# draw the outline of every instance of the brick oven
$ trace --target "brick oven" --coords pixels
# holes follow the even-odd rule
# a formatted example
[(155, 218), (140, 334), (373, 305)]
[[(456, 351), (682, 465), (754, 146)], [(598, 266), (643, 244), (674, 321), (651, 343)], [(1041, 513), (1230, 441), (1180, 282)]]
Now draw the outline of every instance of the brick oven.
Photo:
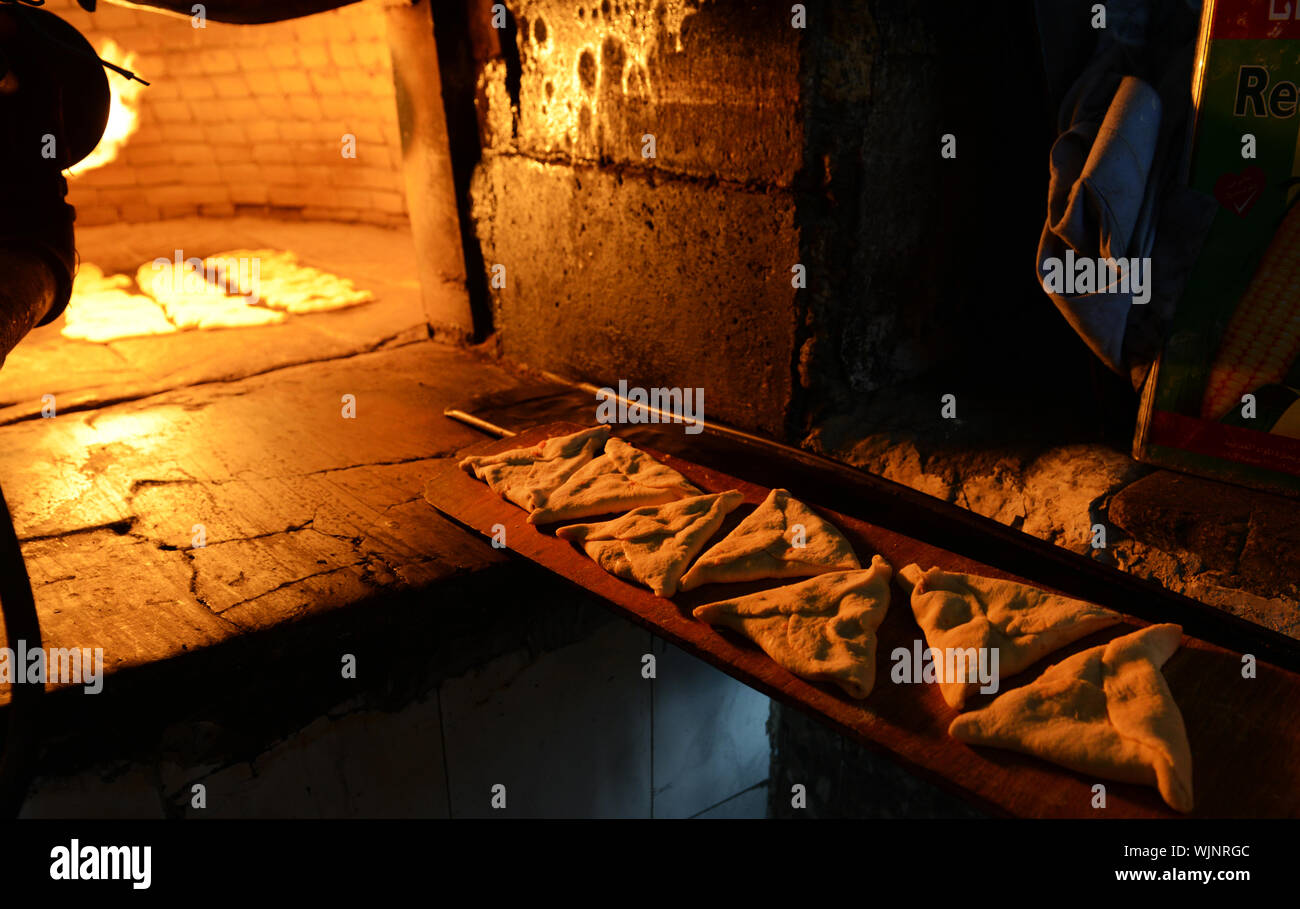
[[(246, 216), (369, 224), (390, 228), (407, 224), (399, 126), (383, 8), (375, 4), (352, 5), (313, 16), (249, 28), (213, 21), (195, 29), (190, 18), (106, 4), (92, 15), (70, 0), (53, 0), (45, 6), (77, 27), (107, 59), (127, 65), (151, 83), (147, 89), (113, 77), (118, 92), (134, 91), (135, 125), (114, 159), (92, 169), (74, 167), (69, 200), (78, 210), (78, 226), (116, 225), (195, 216), (222, 218)], [(358, 136), (358, 159), (345, 158), (340, 154), (343, 135)]]
[[(1058, 648), (1069, 657), (1147, 627), (1178, 625), (1176, 654), (1148, 659), (1191, 734), (1201, 815), (1294, 813), (1295, 723), (1269, 721), (1300, 699), (1300, 596), (1294, 570), (1295, 502), (1141, 465), (1129, 453), (1139, 402), (1128, 376), (1099, 359), (1028, 268), (1042, 235), (1066, 72), (1084, 71), (1092, 43), (1045, 55), (1054, 26), (1094, 41), (1083, 4), (920, 4), (891, 0), (775, 4), (732, 0), (273, 0), (47, 2), (104, 60), (112, 99), (102, 140), (88, 158), (55, 170), (75, 211), (75, 278), (28, 237), (4, 232), (0, 262), (19, 278), (1, 292), (0, 341), (17, 336), (0, 373), (0, 473), (13, 539), (0, 530), (2, 742), (0, 809), (33, 817), (450, 817), (1091, 816), (1091, 775), (974, 746), (947, 733), (958, 714), (935, 686), (892, 677), (890, 662), (925, 646), (922, 571), (932, 565), (1107, 616)], [(868, 639), (874, 695), (802, 669), (779, 645), (800, 637), (704, 621), (717, 604), (767, 594), (800, 575), (788, 566), (676, 592), (636, 574), (647, 525), (606, 538), (532, 519), (572, 476), (614, 482), (587, 463), (667, 494), (621, 489), (601, 521), (716, 495), (730, 507), (702, 532), (655, 511), (647, 522), (718, 543), (774, 501), (833, 536), (837, 574), (870, 573), (879, 613), (836, 623), (819, 655)], [(2, 655), (22, 648), (94, 655), (96, 678), (5, 679)], [(1186, 807), (1134, 773), (1108, 778), (1113, 816), (1167, 816)], [(1246, 756), (1217, 747), (1227, 712), (1258, 742)], [(1237, 687), (1238, 665), (1249, 656), (1271, 694)], [(0, 65), (18, 55), (0, 2)], [(542, 463), (521, 492), (500, 477)], [(777, 559), (785, 531), (747, 557)]]

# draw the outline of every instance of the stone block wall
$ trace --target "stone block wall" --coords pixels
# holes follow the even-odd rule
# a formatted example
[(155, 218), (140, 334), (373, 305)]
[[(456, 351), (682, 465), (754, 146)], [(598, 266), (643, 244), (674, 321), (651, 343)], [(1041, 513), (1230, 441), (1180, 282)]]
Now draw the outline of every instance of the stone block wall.
[[(755, 6), (742, 29), (729, 33), (733, 10), (708, 6), (692, 13), (682, 4), (605, 4), (531, 0), (513, 4), (521, 69), (516, 102), (502, 65), (486, 70), (487, 148), (477, 177), (475, 208), (486, 266), (504, 265), (505, 286), (495, 292), (496, 322), (507, 356), (593, 381), (704, 388), (706, 412), (742, 425), (780, 431), (792, 396), (798, 315), (790, 270), (799, 260), (794, 179), (801, 166), (798, 38), (777, 5)], [(654, 157), (644, 154), (653, 135)], [(772, 61), (756, 71), (755, 59)]]
[[(1007, 213), (1007, 198), (1033, 201), (1042, 183), (1032, 9), (1016, 1), (997, 11), (975, 4), (919, 5), (892, 0), (808, 3), (802, 28), (788, 5), (725, 0), (633, 2), (508, 0), (515, 40), (482, 69), (479, 94), (484, 148), (474, 187), (474, 212), (486, 270), (504, 265), (492, 290), (495, 326), (507, 357), (601, 384), (704, 387), (708, 418), (792, 439), (822, 411), (846, 406), (931, 370), (969, 335), (964, 320), (995, 325), (1013, 316), (1012, 288), (1029, 285), (1037, 204), (1021, 237), (989, 224)], [(941, 159), (940, 143), (946, 133), (958, 135), (958, 159)], [(807, 281), (796, 287), (795, 265), (802, 265)]]

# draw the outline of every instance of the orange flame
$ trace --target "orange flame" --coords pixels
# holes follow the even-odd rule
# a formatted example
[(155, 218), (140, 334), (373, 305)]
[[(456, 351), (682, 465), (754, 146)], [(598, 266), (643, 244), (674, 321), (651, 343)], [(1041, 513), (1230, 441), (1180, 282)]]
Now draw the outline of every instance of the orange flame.
[[(111, 93), (111, 106), (105, 133), (93, 151), (70, 171), (70, 175), (79, 175), (109, 163), (116, 158), (121, 148), (138, 127), (140, 97), (145, 87), (141, 82), (127, 79), (113, 72), (107, 72)], [(126, 51), (110, 39), (106, 39), (99, 51), (99, 55), (105, 60), (131, 70), (135, 67), (136, 55)]]

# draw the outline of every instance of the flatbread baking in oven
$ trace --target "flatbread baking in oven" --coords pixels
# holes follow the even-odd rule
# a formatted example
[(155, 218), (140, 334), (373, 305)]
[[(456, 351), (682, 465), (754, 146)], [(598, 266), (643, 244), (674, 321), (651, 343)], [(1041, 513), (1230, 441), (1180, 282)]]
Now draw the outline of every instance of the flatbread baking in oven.
[(776, 662), (798, 676), (815, 681), (832, 681), (853, 698), (866, 698), (873, 690), (876, 672), (877, 629), (885, 617), (889, 605), (891, 566), (877, 554), (867, 569), (826, 573), (794, 584), (696, 607), (693, 616), (709, 623), (730, 628), (753, 640)]
[(542, 524), (624, 512), (637, 507), (662, 504), (704, 494), (675, 470), (653, 459), (646, 453), (615, 437), (608, 440), (603, 454), (579, 468), (560, 486), (548, 494), (535, 496), (536, 509), (529, 516), (530, 523)]
[(1147, 627), (1075, 655), (1047, 669), (1037, 680), (999, 696), (988, 707), (958, 716), (950, 725), (949, 734), (964, 742), (1007, 749), (1033, 755), (1086, 775), (1157, 787), (1165, 802), (1180, 813), (1193, 810), (1192, 758), (1183, 719), (1160, 668), (1181, 644), (1182, 628), (1175, 624), (1162, 624)]
[(678, 582), (690, 563), (718, 530), (726, 516), (744, 500), (740, 492), (732, 491), (677, 500), (663, 505), (641, 507), (613, 520), (601, 523), (564, 525), (555, 530), (557, 537), (580, 544), (586, 553), (608, 572), (624, 579), (645, 584), (658, 596), (670, 597), (678, 590)]
[(849, 542), (840, 531), (783, 489), (773, 489), (762, 503), (729, 534), (703, 554), (682, 579), (681, 589), (685, 591), (705, 584), (741, 582), (770, 578), (804, 577), (832, 571), (855, 570), (861, 566)]
[[(251, 296), (269, 309), (294, 314), (316, 313), (341, 309), (372, 301), (375, 297), (369, 291), (358, 290), (350, 280), (302, 264), (292, 251), (268, 249), (237, 249), (212, 255), (203, 260), (205, 271), (216, 275), (233, 295)], [(255, 264), (258, 272), (251, 271)]]
[(503, 497), (528, 511), (534, 510), (536, 495), (544, 496), (557, 488), (579, 469), (591, 461), (603, 450), (610, 433), (609, 427), (603, 425), (562, 436), (554, 437), (532, 447), (513, 449), (495, 454), (465, 457), (458, 465), (488, 483), (489, 487)]
[[(925, 636), (928, 646), (939, 653), (997, 648), (999, 679), (1017, 674), (1056, 649), (1120, 621), (1120, 615), (1102, 607), (1007, 580), (944, 571), (936, 567), (924, 572), (914, 563), (900, 570), (900, 581), (911, 590), (911, 609)], [(951, 707), (961, 710), (967, 697), (980, 687), (979, 681), (969, 680), (975, 673), (973, 664), (967, 661), (963, 678), (944, 679), (945, 660), (935, 659), (941, 695)]]
[(225, 290), (207, 282), (203, 274), (184, 262), (179, 268), (164, 258), (141, 266), (137, 271), (136, 281), (141, 290), (161, 305), (169, 322), (179, 329), (195, 329), (233, 328), (275, 324), (285, 321), (287, 315), (251, 303), (243, 297), (228, 295)]

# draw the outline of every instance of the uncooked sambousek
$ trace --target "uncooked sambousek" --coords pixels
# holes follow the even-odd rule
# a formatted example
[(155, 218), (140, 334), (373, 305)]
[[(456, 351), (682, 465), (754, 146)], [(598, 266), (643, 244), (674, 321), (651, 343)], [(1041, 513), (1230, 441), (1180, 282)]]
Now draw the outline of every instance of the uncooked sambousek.
[(622, 578), (644, 584), (661, 597), (671, 597), (677, 590), (679, 581), (686, 569), (720, 527), (725, 517), (744, 500), (740, 492), (732, 491), (677, 500), (663, 505), (638, 508), (621, 517), (602, 523), (565, 525), (556, 529), (556, 536), (580, 544), (586, 553), (608, 572)]
[(599, 426), (567, 435), (555, 437), (531, 447), (514, 449), (490, 455), (470, 456), (459, 462), (459, 466), (485, 481), (493, 491), (526, 510), (533, 511), (538, 494), (544, 496), (560, 486), (574, 473), (598, 455), (609, 437), (609, 426)]
[(773, 489), (764, 501), (729, 534), (703, 554), (682, 579), (681, 589), (685, 591), (705, 584), (742, 582), (770, 578), (804, 577), (832, 571), (854, 570), (861, 567), (851, 545), (841, 532), (783, 489)]
[(833, 681), (853, 698), (866, 698), (873, 689), (876, 672), (877, 630), (889, 608), (891, 567), (877, 554), (867, 569), (826, 573), (798, 583), (700, 606), (693, 611), (696, 618), (740, 632), (758, 644), (774, 660), (794, 674), (815, 681)]
[(701, 495), (702, 491), (691, 484), (679, 473), (618, 438), (612, 438), (606, 443), (604, 453), (581, 467), (560, 486), (548, 494), (535, 496), (536, 509), (529, 516), (530, 523), (541, 524), (624, 512), (637, 507), (663, 504), (680, 499)]
[(1079, 653), (1047, 669), (1037, 680), (1001, 695), (986, 708), (961, 715), (950, 723), (949, 734), (964, 742), (1013, 750), (1037, 756), (1086, 775), (1157, 787), (1167, 804), (1182, 813), (1193, 810), (1192, 759), (1184, 721), (1160, 668), (1180, 646), (1182, 630), (1177, 624), (1152, 625)]
[[(1094, 604), (1051, 593), (1011, 581), (975, 575), (946, 572), (936, 567), (924, 572), (914, 563), (900, 570), (900, 580), (911, 589), (911, 608), (930, 648), (943, 657), (997, 649), (998, 679), (1017, 674), (1048, 654), (1072, 642), (1120, 621), (1119, 615)], [(975, 664), (968, 659), (952, 680), (939, 675), (940, 692), (950, 706), (961, 710), (967, 697), (981, 686), (975, 678)], [(934, 659), (937, 672), (948, 665), (949, 659)]]

